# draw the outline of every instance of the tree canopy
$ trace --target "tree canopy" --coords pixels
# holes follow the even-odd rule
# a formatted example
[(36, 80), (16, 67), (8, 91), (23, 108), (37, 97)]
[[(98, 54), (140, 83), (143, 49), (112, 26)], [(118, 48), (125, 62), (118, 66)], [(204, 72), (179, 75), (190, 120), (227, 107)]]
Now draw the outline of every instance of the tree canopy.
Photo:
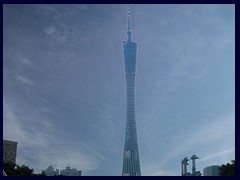
[(220, 169), (219, 174), (221, 176), (235, 176), (235, 160), (232, 160), (230, 165), (230, 163), (229, 163), (221, 165), (219, 171)]
[(45, 176), (45, 173), (37, 174), (33, 174), (33, 169), (31, 169), (27, 166), (26, 165), (22, 165), (20, 166), (10, 162), (6, 163), (3, 162), (3, 168), (7, 175), (8, 176)]

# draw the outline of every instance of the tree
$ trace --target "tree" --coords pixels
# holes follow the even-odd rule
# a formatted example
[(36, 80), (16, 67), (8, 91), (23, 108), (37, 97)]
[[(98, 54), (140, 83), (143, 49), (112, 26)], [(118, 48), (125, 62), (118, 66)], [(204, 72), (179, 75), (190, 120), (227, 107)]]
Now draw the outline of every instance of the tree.
[(27, 166), (25, 165), (19, 166), (13, 163), (9, 162), (5, 163), (3, 161), (3, 168), (7, 175), (8, 176), (46, 176), (44, 172), (40, 174), (33, 174), (33, 169), (31, 169)]
[(29, 176), (33, 175), (33, 169), (30, 169), (28, 166), (24, 165), (20, 166), (22, 167), (18, 166), (17, 165), (16, 174), (19, 176)]
[(231, 160), (231, 164), (229, 163), (225, 164), (227, 165), (224, 164), (220, 166), (219, 171), (219, 175), (222, 176), (235, 176), (235, 160)]
[(14, 176), (15, 174), (16, 168), (16, 164), (9, 162), (7, 163), (3, 163), (3, 168), (5, 172), (8, 176)]

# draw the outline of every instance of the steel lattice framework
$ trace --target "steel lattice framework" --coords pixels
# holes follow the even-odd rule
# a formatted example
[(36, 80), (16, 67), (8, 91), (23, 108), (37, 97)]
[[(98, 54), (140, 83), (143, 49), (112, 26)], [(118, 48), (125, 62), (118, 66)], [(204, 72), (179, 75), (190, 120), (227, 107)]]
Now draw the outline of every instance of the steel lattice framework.
[(127, 105), (126, 122), (125, 141), (123, 159), (122, 175), (125, 176), (139, 176), (141, 175), (140, 164), (138, 148), (137, 135), (136, 125), (135, 114), (135, 78), (136, 62), (137, 44), (131, 40), (131, 33), (132, 35), (130, 24), (130, 12), (128, 7), (128, 30), (127, 34), (128, 36), (127, 41), (123, 42), (124, 59), (125, 65), (126, 87)]

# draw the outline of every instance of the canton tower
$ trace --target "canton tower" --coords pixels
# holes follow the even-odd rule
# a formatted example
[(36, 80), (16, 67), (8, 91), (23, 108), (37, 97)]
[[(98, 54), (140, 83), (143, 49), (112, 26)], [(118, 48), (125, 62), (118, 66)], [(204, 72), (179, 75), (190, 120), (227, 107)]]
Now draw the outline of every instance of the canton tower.
[(127, 41), (123, 41), (124, 61), (125, 65), (126, 87), (127, 106), (126, 121), (125, 139), (124, 150), (123, 159), (122, 176), (141, 176), (140, 164), (138, 148), (137, 135), (136, 125), (135, 114), (135, 80), (136, 60), (137, 44), (134, 42), (132, 42), (132, 33), (131, 29), (130, 12), (129, 5), (128, 8), (128, 12), (127, 25), (128, 29), (127, 34)]

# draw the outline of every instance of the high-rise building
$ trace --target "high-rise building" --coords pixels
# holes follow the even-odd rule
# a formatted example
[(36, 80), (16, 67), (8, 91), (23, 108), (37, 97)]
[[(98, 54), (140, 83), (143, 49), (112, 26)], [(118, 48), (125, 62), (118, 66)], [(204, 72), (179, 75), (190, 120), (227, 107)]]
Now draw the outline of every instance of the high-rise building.
[(10, 162), (16, 164), (17, 148), (17, 142), (7, 140), (3, 140), (3, 162), (8, 163), (6, 162)]
[(125, 65), (126, 87), (127, 106), (126, 121), (125, 139), (123, 159), (122, 176), (139, 176), (141, 175), (139, 155), (138, 146), (137, 135), (135, 115), (135, 80), (136, 62), (137, 44), (134, 42), (132, 42), (132, 35), (130, 17), (130, 10), (128, 5), (128, 12), (127, 25), (128, 29), (127, 34), (127, 41), (123, 42), (124, 59)]
[(68, 165), (65, 169), (61, 170), (57, 169), (54, 169), (52, 165), (49, 165), (47, 169), (42, 171), (43, 172), (47, 175), (45, 176), (60, 176), (58, 175), (67, 176), (82, 176), (82, 171), (75, 169), (77, 168), (72, 168)]
[(66, 168), (66, 169), (60, 171), (60, 175), (67, 176), (82, 176), (82, 171), (75, 169), (77, 168), (72, 168), (68, 165)]
[(59, 174), (59, 169), (54, 169), (52, 165), (49, 165), (47, 169), (42, 171), (47, 175), (45, 176), (58, 176)]
[(204, 168), (203, 172), (203, 176), (219, 176), (219, 170), (220, 166), (218, 165), (211, 165), (213, 166), (209, 166), (205, 168)]

